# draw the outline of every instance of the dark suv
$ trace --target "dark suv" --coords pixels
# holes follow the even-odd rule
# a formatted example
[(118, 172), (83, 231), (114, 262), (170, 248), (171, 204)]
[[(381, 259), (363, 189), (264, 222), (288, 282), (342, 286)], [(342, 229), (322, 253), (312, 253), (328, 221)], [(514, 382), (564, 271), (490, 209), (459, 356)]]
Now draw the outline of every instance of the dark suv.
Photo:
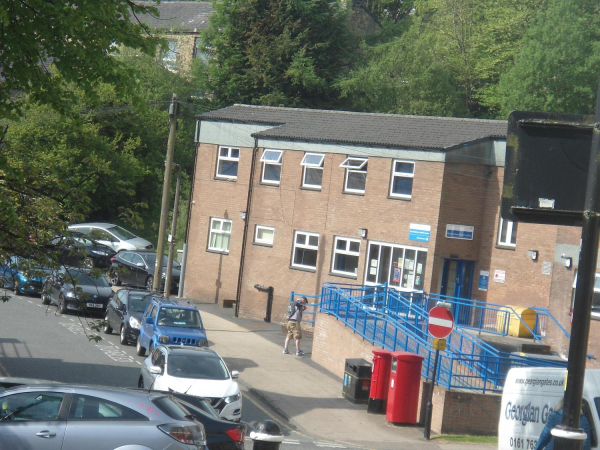
[(140, 333), (137, 342), (137, 352), (138, 356), (144, 356), (147, 349), (151, 352), (155, 347), (162, 344), (192, 346), (197, 347), (208, 347), (208, 342), (200, 314), (196, 307), (189, 302), (185, 303), (160, 297), (152, 297), (146, 309), (142, 318)]

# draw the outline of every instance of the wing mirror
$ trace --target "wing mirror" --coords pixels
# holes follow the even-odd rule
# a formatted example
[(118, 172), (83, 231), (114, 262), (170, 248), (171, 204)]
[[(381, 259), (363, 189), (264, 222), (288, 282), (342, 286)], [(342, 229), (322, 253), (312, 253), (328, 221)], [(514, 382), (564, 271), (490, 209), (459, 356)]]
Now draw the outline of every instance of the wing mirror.
[(146, 319), (145, 323), (148, 324), (153, 324), (153, 320), (151, 316), (148, 316)]
[(142, 268), (146, 267), (145, 266), (145, 264), (141, 262), (137, 263), (136, 262), (136, 266)]
[(156, 366), (151, 366), (149, 370), (151, 374), (160, 374), (162, 373), (162, 369), (160, 367)]
[(232, 379), (236, 379), (239, 378), (239, 372), (234, 370), (234, 371), (231, 372), (231, 375)]

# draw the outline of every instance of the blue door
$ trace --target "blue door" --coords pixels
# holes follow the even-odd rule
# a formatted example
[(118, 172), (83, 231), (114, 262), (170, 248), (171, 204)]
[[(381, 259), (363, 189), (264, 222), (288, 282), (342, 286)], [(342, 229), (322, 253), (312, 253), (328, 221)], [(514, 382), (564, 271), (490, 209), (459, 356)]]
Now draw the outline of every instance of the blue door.
[(444, 262), (440, 292), (441, 295), (452, 297), (462, 300), (454, 302), (453, 315), (457, 324), (464, 325), (469, 325), (471, 314), (470, 302), (467, 300), (471, 299), (473, 274), (474, 270), (474, 261), (451, 259), (445, 259)]

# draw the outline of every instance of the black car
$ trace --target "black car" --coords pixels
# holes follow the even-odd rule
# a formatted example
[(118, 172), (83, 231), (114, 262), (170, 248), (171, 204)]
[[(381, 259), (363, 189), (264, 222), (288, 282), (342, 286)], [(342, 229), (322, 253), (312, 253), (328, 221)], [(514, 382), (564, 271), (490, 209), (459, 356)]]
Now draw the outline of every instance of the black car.
[[(112, 265), (109, 271), (109, 276), (112, 284), (116, 285), (125, 284), (138, 287), (142, 287), (149, 291), (152, 290), (156, 260), (156, 252), (148, 251), (121, 251), (111, 259)], [(177, 261), (173, 261), (172, 276), (172, 280), (170, 292), (176, 293), (179, 287), (180, 273), (181, 266)], [(168, 258), (164, 255), (162, 267), (162, 276), (160, 289), (164, 290)]]
[(107, 307), (105, 319), (106, 323), (103, 328), (104, 333), (109, 334), (117, 330), (119, 331), (121, 344), (126, 345), (132, 342), (136, 342), (139, 335), (143, 313), (153, 295), (151, 292), (141, 290), (119, 289), (109, 303)]
[(105, 276), (83, 268), (67, 268), (54, 275), (50, 276), (45, 280), (42, 292), (42, 304), (48, 305), (52, 303), (58, 305), (58, 310), (62, 315), (69, 311), (85, 311), (104, 314), (107, 306), (114, 293), (111, 287)]
[[(210, 404), (209, 400), (204, 398), (176, 392), (171, 392), (168, 394), (177, 401), (177, 403), (185, 409), (181, 418), (193, 416), (194, 419), (203, 424), (206, 432), (207, 445), (210, 450), (244, 450), (244, 442), (247, 429), (247, 425), (243, 423), (237, 423), (221, 419), (218, 414)], [(162, 391), (155, 391), (163, 393)]]
[(51, 248), (51, 252), (55, 254), (59, 263), (64, 266), (75, 266), (89, 268), (105, 268), (109, 267), (111, 263), (111, 259), (116, 253), (112, 248), (99, 243), (80, 233), (74, 232), (69, 232), (64, 235), (53, 238), (50, 242)]

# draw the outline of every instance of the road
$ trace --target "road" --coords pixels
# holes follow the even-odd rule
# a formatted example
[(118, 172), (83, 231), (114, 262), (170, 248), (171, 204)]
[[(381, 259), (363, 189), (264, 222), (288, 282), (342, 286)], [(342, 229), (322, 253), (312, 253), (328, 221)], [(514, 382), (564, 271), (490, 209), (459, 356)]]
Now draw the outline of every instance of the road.
[[(95, 335), (88, 323), (101, 317), (86, 318), (82, 316), (58, 314), (55, 306), (44, 306), (38, 297), (28, 296), (13, 296), (11, 300), (0, 305), (0, 376), (37, 378), (68, 383), (80, 383), (122, 387), (136, 387), (143, 358), (136, 355), (134, 346), (121, 346), (117, 334), (107, 335), (100, 333), (102, 340), (98, 342), (88, 339)], [(291, 430), (269, 405), (252, 396), (243, 381), (243, 367), (236, 367), (236, 361), (228, 361), (224, 358), (230, 369), (240, 371), (240, 380), (244, 401), (242, 420), (252, 427), (266, 419), (274, 420), (282, 426), (285, 439), (280, 449), (308, 450), (318, 448), (353, 448), (333, 442), (320, 442)], [(253, 444), (249, 437), (246, 441), (246, 448), (251, 449)]]

